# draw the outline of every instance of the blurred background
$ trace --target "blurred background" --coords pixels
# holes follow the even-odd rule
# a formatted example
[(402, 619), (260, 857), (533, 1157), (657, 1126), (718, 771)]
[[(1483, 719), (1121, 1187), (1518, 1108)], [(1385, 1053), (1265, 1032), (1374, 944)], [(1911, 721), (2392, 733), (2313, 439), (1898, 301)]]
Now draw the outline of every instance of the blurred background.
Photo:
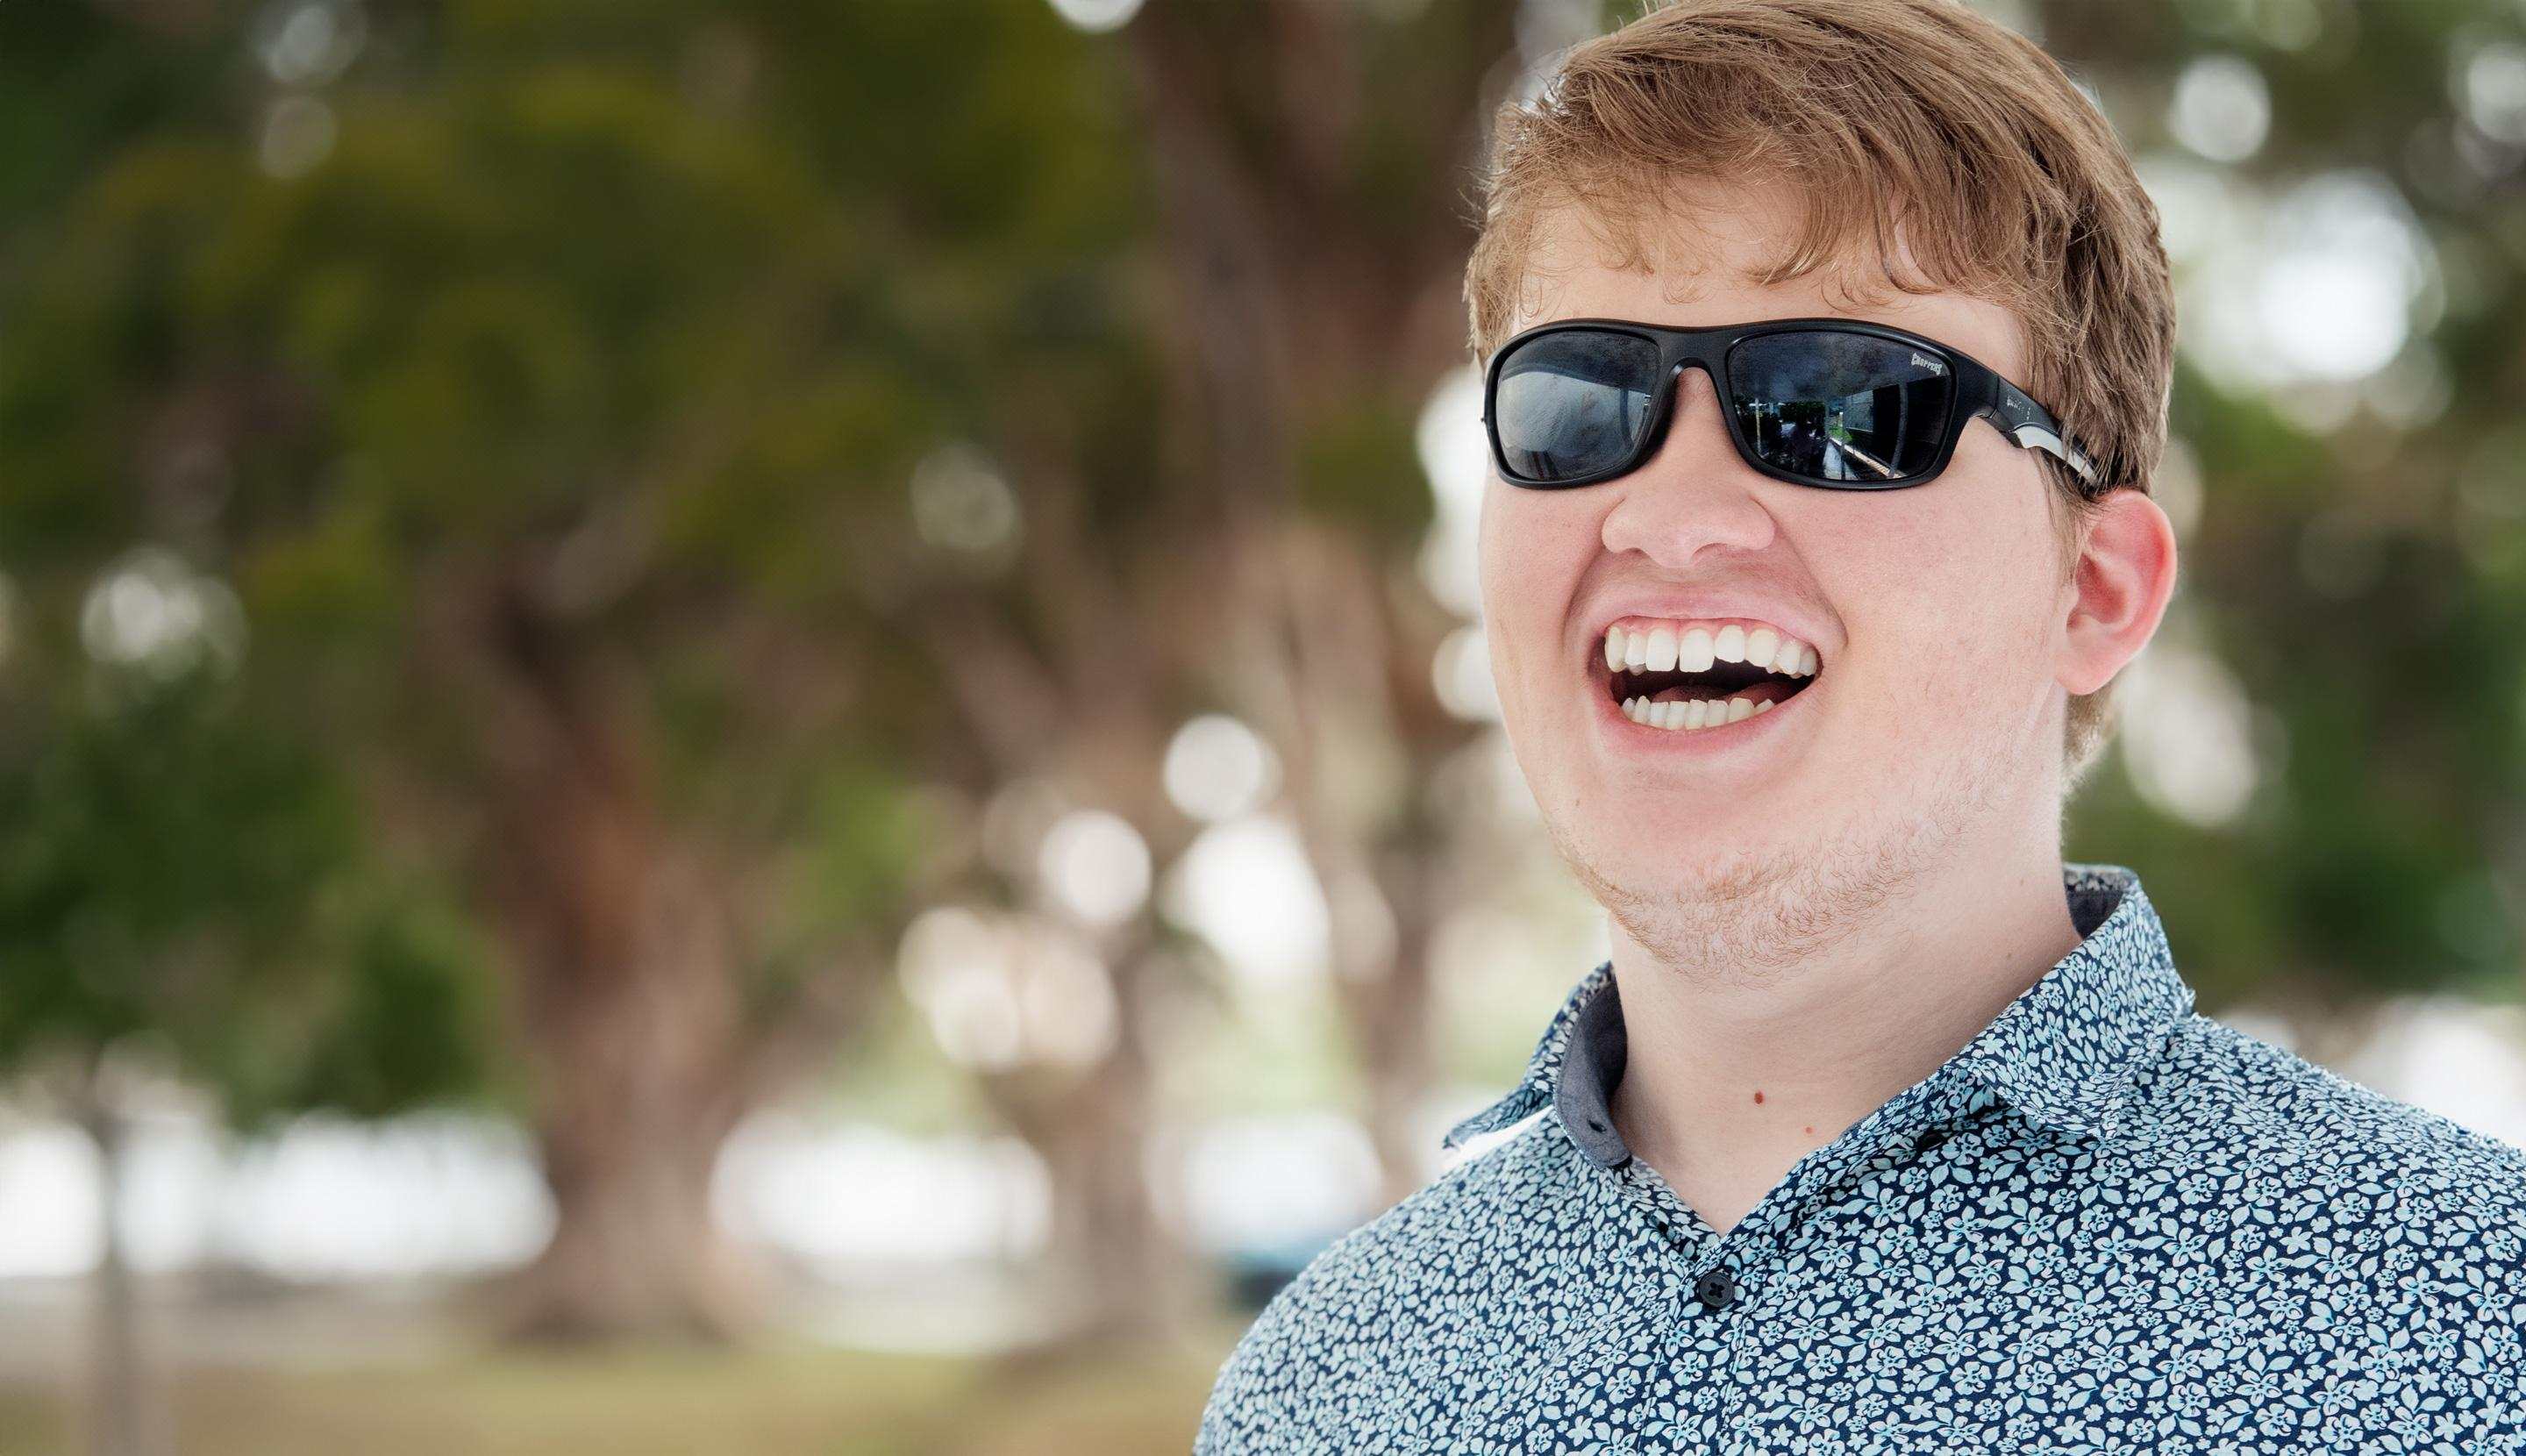
[[(1490, 120), (1565, 48), (1638, 12), (1592, 0), (19, 0), (0, 18), (0, 1451), (58, 1453), (1183, 1451), (1217, 1365), (1259, 1302), (1322, 1245), (1440, 1171), (1439, 1131), (1505, 1088), (1603, 931), (1549, 852), (1497, 728), (1474, 588), (1471, 527), (1486, 467), (1460, 284)], [(2049, 48), (2118, 126), (2161, 209), (2181, 283), (2183, 353), (2162, 499), (2186, 561), (2165, 629), (2127, 675), (2119, 740), (2072, 806), (2068, 856), (2139, 867), (2207, 1012), (2497, 1137), (2526, 1140), (2526, 6), (2511, 0), (1977, 1)]]

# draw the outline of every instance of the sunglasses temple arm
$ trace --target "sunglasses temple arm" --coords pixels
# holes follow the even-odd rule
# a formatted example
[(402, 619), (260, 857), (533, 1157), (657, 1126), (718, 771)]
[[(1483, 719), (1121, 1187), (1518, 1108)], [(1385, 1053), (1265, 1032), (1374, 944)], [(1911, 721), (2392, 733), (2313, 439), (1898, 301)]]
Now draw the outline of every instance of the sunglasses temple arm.
[(1995, 423), (2018, 447), (2044, 450), (2061, 460), (2089, 485), (2099, 484), (2097, 472), (2092, 459), (2067, 437), (2050, 412), (2008, 381), (1995, 375)]
[(2051, 431), (2036, 425), (2028, 424), (2018, 427), (2012, 436), (2021, 447), (2040, 449), (2063, 461), (2087, 483), (2094, 485), (2097, 479), (2097, 472), (2091, 459), (2075, 445)]

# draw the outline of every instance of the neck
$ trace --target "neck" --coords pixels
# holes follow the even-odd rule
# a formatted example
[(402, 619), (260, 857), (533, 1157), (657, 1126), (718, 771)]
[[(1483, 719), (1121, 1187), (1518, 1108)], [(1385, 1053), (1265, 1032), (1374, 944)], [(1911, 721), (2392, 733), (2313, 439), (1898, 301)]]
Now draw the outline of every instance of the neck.
[(1737, 966), (1659, 960), (1615, 926), (1611, 949), (1630, 1049), (1612, 1112), (1633, 1154), (1657, 1170), (1710, 1227), (1724, 1232), (1797, 1161), (1936, 1070), (2074, 948), (2080, 940), (2063, 892), (2056, 838), (2028, 850), (1960, 857), (1881, 896), (1870, 897), (1785, 968), (1747, 976)]

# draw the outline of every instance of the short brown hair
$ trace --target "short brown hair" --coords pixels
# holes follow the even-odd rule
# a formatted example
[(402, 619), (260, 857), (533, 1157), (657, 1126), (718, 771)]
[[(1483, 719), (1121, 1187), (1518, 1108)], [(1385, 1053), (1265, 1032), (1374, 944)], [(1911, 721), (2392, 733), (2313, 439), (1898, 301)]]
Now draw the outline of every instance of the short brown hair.
[[(2098, 466), (2100, 484), (2086, 487), (2048, 455), (2037, 455), (2052, 483), (2065, 576), (2083, 548), (2096, 498), (2113, 487), (2147, 488), (2164, 447), (2175, 337), (2174, 300), (2158, 217), (2108, 122), (2041, 47), (1956, 0), (1672, 0), (1566, 52), (1536, 99), (1502, 106), (1484, 185), (1484, 212), (1464, 285), (1476, 360), (1484, 363), (1512, 330), (1541, 223), (1558, 207), (1575, 204), (1605, 228), (1623, 267), (1646, 266), (1642, 232), (1665, 208), (1661, 179), (1769, 176), (1793, 185), (1806, 202), (1802, 231), (1759, 282), (1790, 279), (1856, 255), (1878, 261), (1886, 283), (1909, 293), (1955, 290), (2005, 306), (2026, 329), (2028, 391), (2051, 408)], [(2111, 684), (2069, 701), (2064, 739), (2065, 786), (2075, 786), (2101, 751), (2111, 725)], [(1897, 226), (1925, 279), (1896, 277)]]

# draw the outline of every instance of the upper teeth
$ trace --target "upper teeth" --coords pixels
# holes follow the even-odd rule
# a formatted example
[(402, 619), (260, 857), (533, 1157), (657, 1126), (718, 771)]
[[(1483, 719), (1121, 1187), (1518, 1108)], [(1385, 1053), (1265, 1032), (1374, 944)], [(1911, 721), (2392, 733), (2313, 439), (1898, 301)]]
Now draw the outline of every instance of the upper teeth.
[(1716, 628), (1671, 623), (1636, 623), (1630, 627), (1616, 626), (1608, 629), (1604, 641), (1604, 658), (1611, 671), (1706, 671), (1715, 661), (1742, 662), (1785, 676), (1803, 677), (1816, 673), (1820, 660), (1814, 647), (1765, 625), (1750, 630), (1736, 623)]

